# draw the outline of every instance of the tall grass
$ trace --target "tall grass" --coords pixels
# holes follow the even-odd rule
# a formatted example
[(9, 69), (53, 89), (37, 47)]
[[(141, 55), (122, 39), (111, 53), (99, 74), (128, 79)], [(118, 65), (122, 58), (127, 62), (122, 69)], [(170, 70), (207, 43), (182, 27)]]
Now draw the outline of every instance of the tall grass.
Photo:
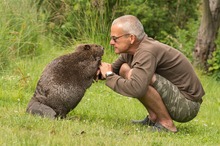
[(89, 1), (85, 2), (86, 1), (82, 2), (73, 2), (71, 3), (71, 7), (66, 10), (68, 15), (66, 20), (64, 24), (61, 26), (61, 30), (67, 35), (69, 34), (73, 40), (84, 43), (96, 43), (101, 45), (104, 46), (105, 50), (105, 54), (112, 54), (113, 59), (115, 56), (111, 47), (109, 44), (110, 38), (110, 33), (111, 18), (109, 18), (108, 10), (107, 1), (100, 1), (95, 4), (94, 4)]
[(0, 46), (1, 50), (0, 55), (0, 70), (3, 70), (4, 67), (7, 66), (9, 62), (18, 57), (23, 57), (28, 55), (32, 56), (37, 55), (42, 52), (39, 42), (45, 30), (44, 28), (45, 28), (44, 24), (37, 19), (38, 15), (36, 11), (35, 5), (30, 1), (22, 0), (16, 1), (18, 0), (2, 0), (0, 3), (1, 8), (0, 11), (1, 18), (0, 21)]
[(59, 41), (64, 41), (65, 45), (69, 40), (69, 43), (75, 43), (75, 41), (79, 42), (83, 42), (102, 43), (103, 46), (108, 46), (109, 38), (109, 33), (111, 18), (109, 13), (108, 1), (88, 1), (84, 0), (80, 1), (73, 1), (65, 0), (61, 1), (51, 0), (44, 0), (40, 6), (40, 10), (47, 11), (50, 15), (47, 20), (49, 30), (53, 33), (56, 34), (55, 38)]

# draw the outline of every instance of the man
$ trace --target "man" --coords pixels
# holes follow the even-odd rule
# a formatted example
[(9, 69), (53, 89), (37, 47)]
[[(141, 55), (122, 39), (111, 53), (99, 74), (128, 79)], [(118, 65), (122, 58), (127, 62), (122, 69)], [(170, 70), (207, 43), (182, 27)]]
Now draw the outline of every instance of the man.
[(161, 131), (178, 132), (172, 120), (179, 122), (187, 122), (193, 119), (197, 114), (200, 108), (200, 104), (202, 103), (202, 96), (205, 94), (202, 86), (188, 59), (179, 51), (169, 46), (159, 42), (147, 36), (141, 23), (135, 16), (129, 15), (125, 15), (114, 20), (111, 27), (111, 37), (110, 44), (115, 48), (115, 53), (120, 54), (119, 58), (111, 65), (111, 64), (103, 62), (100, 67), (101, 72), (103, 77), (106, 78), (106, 85), (116, 92), (125, 96), (134, 97), (138, 99), (144, 106), (147, 110), (149, 114), (144, 120), (138, 121), (134, 121), (134, 123), (141, 123), (152, 127), (153, 130)]

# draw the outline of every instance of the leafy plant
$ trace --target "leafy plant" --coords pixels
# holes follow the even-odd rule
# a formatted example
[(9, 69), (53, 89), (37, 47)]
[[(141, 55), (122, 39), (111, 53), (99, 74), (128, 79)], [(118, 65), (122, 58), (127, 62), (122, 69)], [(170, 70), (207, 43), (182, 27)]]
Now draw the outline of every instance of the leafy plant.
[(215, 78), (219, 81), (220, 79), (220, 49), (218, 49), (212, 53), (212, 58), (208, 60), (208, 64), (210, 65), (208, 69), (209, 73), (212, 73)]
[(182, 1), (177, 1), (173, 2), (166, 0), (163, 1), (159, 0), (141, 0), (133, 1), (121, 0), (118, 9), (116, 9), (116, 15), (131, 14), (136, 16), (140, 19), (144, 26), (146, 33), (150, 36), (159, 40), (162, 40), (167, 37), (167, 33), (175, 38), (176, 37), (175, 35), (176, 29), (186, 29), (188, 23), (190, 19), (198, 19), (197, 11), (198, 10), (194, 8), (199, 6), (199, 0), (196, 0), (189, 3), (190, 2)]

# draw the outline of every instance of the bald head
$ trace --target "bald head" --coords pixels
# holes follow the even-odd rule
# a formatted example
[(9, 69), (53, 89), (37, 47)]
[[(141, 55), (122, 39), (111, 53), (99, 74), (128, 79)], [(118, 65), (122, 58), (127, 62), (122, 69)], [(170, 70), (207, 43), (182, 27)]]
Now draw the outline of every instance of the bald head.
[(122, 16), (116, 19), (112, 22), (112, 26), (115, 25), (116, 25), (121, 28), (122, 28), (122, 30), (126, 33), (132, 34), (136, 36), (138, 40), (141, 40), (144, 36), (145, 34), (143, 26), (139, 20), (134, 16), (130, 15), (125, 15), (123, 16)]

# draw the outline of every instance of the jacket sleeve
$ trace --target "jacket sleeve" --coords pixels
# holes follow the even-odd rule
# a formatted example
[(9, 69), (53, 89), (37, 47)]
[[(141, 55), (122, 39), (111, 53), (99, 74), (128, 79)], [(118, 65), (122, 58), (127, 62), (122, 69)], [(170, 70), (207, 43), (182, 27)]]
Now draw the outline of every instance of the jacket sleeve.
[(125, 57), (122, 55), (120, 55), (118, 59), (113, 63), (112, 64), (113, 71), (114, 73), (119, 74), (119, 71), (122, 64), (126, 62)]
[(131, 79), (125, 79), (116, 74), (107, 78), (106, 81), (106, 85), (116, 92), (125, 96), (134, 97), (138, 98), (143, 97), (146, 93), (148, 86), (150, 83), (153, 75), (155, 71), (156, 60), (154, 56), (150, 53), (146, 51), (145, 52), (141, 51), (143, 52), (136, 52), (136, 53), (131, 64), (131, 67), (133, 70), (131, 75)]

